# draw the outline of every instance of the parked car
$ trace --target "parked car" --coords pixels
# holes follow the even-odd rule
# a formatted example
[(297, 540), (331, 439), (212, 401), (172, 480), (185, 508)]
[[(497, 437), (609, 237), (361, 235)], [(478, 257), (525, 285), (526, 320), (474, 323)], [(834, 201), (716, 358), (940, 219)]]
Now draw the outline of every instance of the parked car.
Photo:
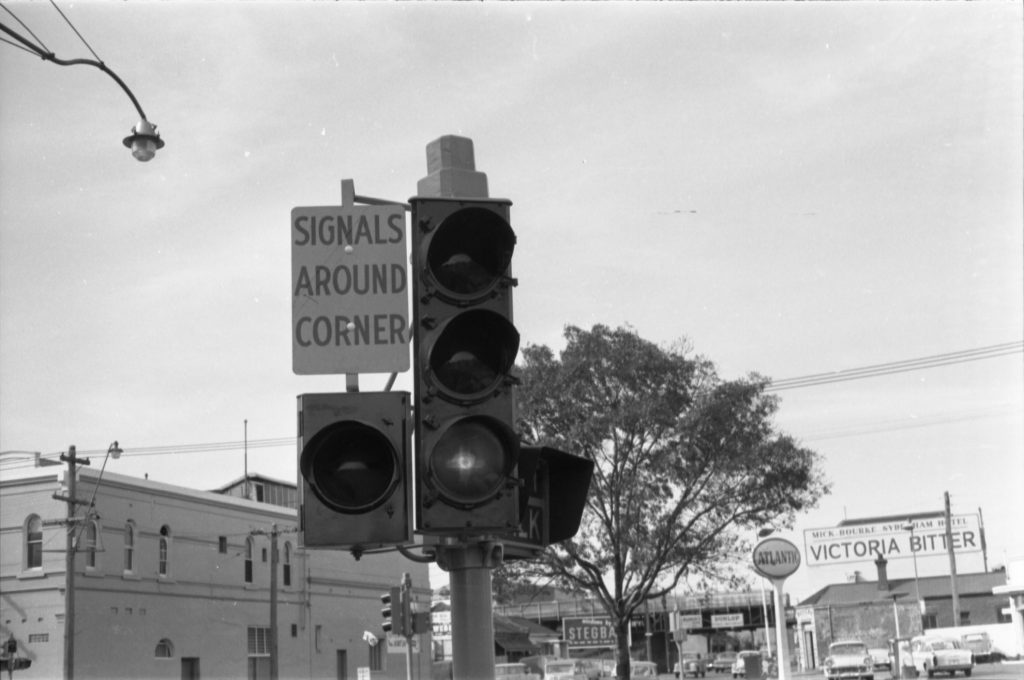
[(868, 651), (867, 645), (861, 641), (851, 640), (833, 642), (829, 647), (829, 652), (824, 664), (824, 674), (826, 679), (833, 680), (840, 678), (858, 678), (862, 680), (874, 680), (874, 660)]
[(746, 676), (746, 670), (747, 658), (757, 657), (761, 658), (762, 654), (758, 651), (752, 651), (748, 650), (739, 652), (735, 661), (731, 669), (732, 678), (742, 678)]
[(1001, 661), (1002, 656), (994, 647), (988, 633), (984, 632), (977, 632), (963, 635), (961, 639), (964, 647), (972, 652), (975, 663), (987, 663), (995, 661)]
[(710, 666), (710, 670), (717, 672), (731, 672), (732, 667), (737, 657), (737, 652), (723, 652), (716, 655)]
[(540, 680), (540, 676), (536, 674), (531, 673), (528, 667), (522, 663), (500, 663), (495, 665), (495, 676), (496, 680)]
[(674, 670), (674, 674), (676, 678), (691, 676), (695, 678), (698, 677), (705, 677), (708, 666), (705, 658), (698, 652), (683, 652), (680, 661), (675, 663)]
[(658, 677), (657, 667), (656, 663), (647, 661), (630, 661), (630, 680), (647, 680)]
[(970, 650), (964, 648), (959, 640), (955, 639), (935, 636), (919, 636), (911, 639), (911, 653), (914, 665), (920, 675), (926, 674), (931, 679), (936, 672), (952, 675), (961, 670), (965, 676), (971, 676), (973, 668), (973, 656)]
[(546, 662), (544, 673), (544, 680), (588, 680), (587, 672), (581, 659), (551, 659)]
[(892, 662), (887, 648), (869, 648), (868, 651), (873, 660), (875, 670), (885, 669), (886, 670), (891, 670)]

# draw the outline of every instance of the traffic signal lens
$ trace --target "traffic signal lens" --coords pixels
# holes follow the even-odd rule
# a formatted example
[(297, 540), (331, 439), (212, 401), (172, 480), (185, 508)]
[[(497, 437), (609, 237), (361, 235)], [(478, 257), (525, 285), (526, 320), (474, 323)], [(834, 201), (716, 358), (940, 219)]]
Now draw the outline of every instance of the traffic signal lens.
[(497, 213), (481, 207), (469, 207), (453, 212), (440, 224), (428, 247), (426, 266), (429, 273), (439, 287), (439, 294), (453, 302), (468, 303), (478, 300), (499, 285), (510, 263), (515, 244), (515, 236), (509, 224)]
[(443, 500), (459, 506), (469, 508), (488, 501), (501, 491), (514, 461), (515, 442), (513, 437), (499, 421), (482, 417), (470, 417), (456, 421), (443, 433), (430, 455), (431, 476)]
[(321, 430), (304, 449), (300, 462), (301, 472), (318, 498), (336, 511), (346, 513), (361, 513), (377, 507), (386, 501), (399, 482), (397, 453), (387, 438), (380, 431), (358, 422), (341, 421)]
[(445, 326), (430, 349), (429, 366), (440, 388), (450, 400), (460, 403), (470, 403), (485, 398), (499, 386), (514, 364), (519, 344), (519, 333), (506, 317), (487, 310), (471, 310), (455, 317)]

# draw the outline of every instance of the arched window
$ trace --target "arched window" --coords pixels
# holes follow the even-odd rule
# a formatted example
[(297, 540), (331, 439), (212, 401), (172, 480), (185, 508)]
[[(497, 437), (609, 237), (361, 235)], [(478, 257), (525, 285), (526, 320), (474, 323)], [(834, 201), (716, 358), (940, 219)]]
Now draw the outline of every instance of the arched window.
[(158, 551), (158, 575), (165, 577), (169, 575), (169, 560), (170, 538), (170, 529), (168, 525), (163, 525), (160, 530), (160, 535)]
[(87, 520), (85, 528), (85, 541), (86, 563), (87, 569), (92, 570), (96, 569), (97, 563), (97, 552), (99, 548), (99, 529), (97, 520)]
[(283, 553), (283, 586), (291, 586), (291, 557), (292, 551), (290, 542), (285, 542)]
[(26, 518), (24, 531), (25, 541), (25, 569), (38, 569), (42, 567), (42, 523), (39, 516), (33, 514)]
[(154, 656), (157, 658), (171, 658), (174, 654), (173, 644), (170, 640), (165, 638), (159, 641), (156, 646)]
[(129, 520), (126, 524), (124, 531), (124, 561), (123, 568), (125, 572), (133, 572), (135, 565), (134, 555), (135, 543), (135, 527), (133, 522)]
[(250, 536), (246, 541), (244, 569), (244, 577), (246, 583), (253, 583), (253, 563), (254, 541)]

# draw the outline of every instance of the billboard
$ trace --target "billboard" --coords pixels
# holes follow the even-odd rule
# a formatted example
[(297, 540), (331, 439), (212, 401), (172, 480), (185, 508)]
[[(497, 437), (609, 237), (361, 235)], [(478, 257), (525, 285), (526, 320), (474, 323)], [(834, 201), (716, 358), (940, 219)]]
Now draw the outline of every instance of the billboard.
[[(904, 527), (908, 520), (886, 520), (815, 529), (804, 530), (804, 543), (805, 563), (811, 567), (862, 561), (872, 561), (881, 555), (888, 560), (948, 554), (945, 515), (937, 514), (931, 517), (916, 517), (912, 519), (913, 531)], [(978, 514), (951, 515), (950, 522), (952, 548), (957, 555), (982, 551), (980, 520)]]

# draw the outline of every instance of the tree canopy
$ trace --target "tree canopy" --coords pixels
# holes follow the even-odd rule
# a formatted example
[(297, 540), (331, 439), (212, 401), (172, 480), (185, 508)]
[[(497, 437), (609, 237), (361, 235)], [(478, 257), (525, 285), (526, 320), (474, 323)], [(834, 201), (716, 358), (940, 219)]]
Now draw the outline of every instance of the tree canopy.
[(545, 445), (594, 460), (595, 468), (583, 521), (575, 538), (549, 547), (538, 561), (517, 563), (510, 568), (524, 577), (549, 580), (563, 588), (586, 592), (601, 602), (618, 630), (617, 675), (629, 678), (628, 627), (631, 614), (646, 601), (672, 592), (684, 578), (719, 574), (719, 566), (733, 554), (738, 535), (763, 527), (791, 525), (795, 514), (814, 505), (829, 488), (819, 468), (819, 456), (776, 429), (772, 421), (780, 400), (765, 391), (770, 381), (757, 375), (730, 381), (719, 379), (712, 361), (690, 354), (682, 343), (667, 349), (640, 338), (633, 329), (596, 325), (590, 331), (570, 326), (565, 329), (566, 347), (558, 357), (545, 345), (529, 345), (523, 350), (520, 368), (522, 384), (517, 391), (517, 428), (528, 442)]

